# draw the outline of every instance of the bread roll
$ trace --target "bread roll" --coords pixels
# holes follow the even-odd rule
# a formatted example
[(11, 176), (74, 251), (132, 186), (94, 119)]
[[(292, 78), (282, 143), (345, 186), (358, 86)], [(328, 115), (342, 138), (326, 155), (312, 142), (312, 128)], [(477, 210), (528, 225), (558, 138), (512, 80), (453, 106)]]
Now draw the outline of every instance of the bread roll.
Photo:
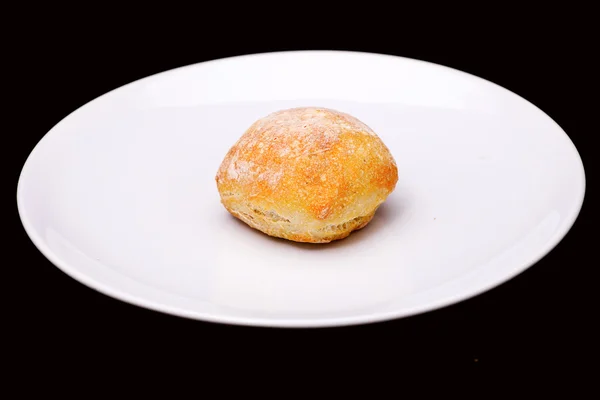
[(326, 243), (347, 237), (351, 232), (367, 225), (378, 208), (395, 188), (398, 178), (397, 166), (388, 148), (368, 126), (348, 114), (325, 108), (306, 107), (277, 111), (253, 123), (227, 153), (216, 175), (216, 184), (224, 207), (233, 215), (251, 227), (268, 235), (299, 242)]

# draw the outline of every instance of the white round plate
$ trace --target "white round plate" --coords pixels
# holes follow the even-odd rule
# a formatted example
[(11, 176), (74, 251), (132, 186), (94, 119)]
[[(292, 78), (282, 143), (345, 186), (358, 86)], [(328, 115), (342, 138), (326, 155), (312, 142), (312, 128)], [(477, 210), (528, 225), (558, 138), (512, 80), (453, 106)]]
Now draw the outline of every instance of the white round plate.
[[(549, 252), (566, 234), (578, 215), (584, 197), (585, 177), (580, 156), (564, 131), (540, 109), (510, 91), (469, 74), (427, 62), (376, 54), (329, 51), (305, 51), (258, 54), (217, 60), (179, 68), (136, 81), (108, 93), (83, 106), (53, 127), (34, 149), (23, 168), (17, 191), (18, 207), (25, 230), (39, 250), (61, 270), (90, 287), (121, 300), (158, 311), (196, 319), (225, 323), (285, 327), (312, 327), (357, 324), (397, 318), (439, 308), (479, 294), (515, 276)], [(399, 184), (368, 226), (343, 240), (317, 246), (271, 238), (232, 218), (221, 205), (214, 178), (219, 165), (229, 148), (255, 120), (279, 109), (299, 106), (323, 106), (352, 114), (374, 129), (394, 154), (399, 170)]]

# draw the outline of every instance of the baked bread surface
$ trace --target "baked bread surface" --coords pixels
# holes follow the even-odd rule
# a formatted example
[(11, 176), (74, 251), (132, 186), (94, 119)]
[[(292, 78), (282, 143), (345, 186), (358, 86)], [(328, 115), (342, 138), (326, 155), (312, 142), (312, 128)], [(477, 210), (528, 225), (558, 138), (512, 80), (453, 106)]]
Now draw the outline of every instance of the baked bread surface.
[(326, 243), (347, 237), (351, 232), (367, 225), (379, 207), (396, 186), (398, 175), (396, 163), (388, 148), (370, 128), (353, 116), (332, 109), (313, 107), (298, 107), (274, 112), (256, 121), (227, 152), (216, 174), (216, 182), (223, 206), (233, 215), (251, 227), (268, 235), (299, 242)]

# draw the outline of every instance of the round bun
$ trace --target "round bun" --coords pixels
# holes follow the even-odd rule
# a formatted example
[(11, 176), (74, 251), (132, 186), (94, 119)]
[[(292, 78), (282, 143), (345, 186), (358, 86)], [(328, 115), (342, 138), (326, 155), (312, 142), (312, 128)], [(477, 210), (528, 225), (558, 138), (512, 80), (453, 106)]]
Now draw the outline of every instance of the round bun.
[(299, 242), (324, 243), (347, 237), (351, 232), (367, 225), (378, 208), (395, 188), (398, 178), (397, 166), (389, 150), (381, 140), (368, 126), (348, 114), (325, 108), (306, 107), (277, 111), (253, 123), (226, 155), (216, 175), (216, 184), (224, 207), (233, 215), (252, 227), (268, 235)]

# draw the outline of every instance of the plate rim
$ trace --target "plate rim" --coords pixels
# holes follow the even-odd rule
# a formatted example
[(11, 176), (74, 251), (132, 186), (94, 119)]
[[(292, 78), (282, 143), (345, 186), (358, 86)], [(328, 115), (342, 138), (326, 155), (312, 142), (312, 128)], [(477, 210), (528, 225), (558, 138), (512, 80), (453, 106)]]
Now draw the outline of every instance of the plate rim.
[[(31, 149), (21, 169), (17, 183), (16, 191), (17, 209), (22, 226), (30, 240), (41, 254), (57, 268), (68, 276), (91, 289), (119, 301), (172, 316), (213, 323), (260, 327), (291, 328), (321, 328), (368, 324), (404, 318), (428, 312), (436, 311), (476, 297), (506, 283), (536, 264), (554, 250), (570, 231), (580, 215), (585, 200), (587, 185), (585, 168), (582, 157), (574, 143), (564, 129), (549, 115), (528, 99), (492, 81), (458, 69), (434, 62), (392, 54), (362, 51), (336, 50), (286, 50), (282, 51), (260, 52), (225, 57), (187, 64), (148, 75), (116, 87), (88, 101), (71, 111), (50, 128)], [(552, 122), (559, 130), (570, 146), (579, 167), (580, 190), (574, 194), (575, 205), (570, 214), (565, 216), (563, 226), (545, 246), (540, 248), (534, 256), (498, 279), (476, 288), (453, 295), (438, 298), (423, 304), (396, 310), (322, 319), (314, 318), (287, 319), (269, 318), (253, 318), (214, 314), (183, 309), (176, 306), (163, 304), (159, 301), (139, 297), (133, 294), (106, 285), (87, 275), (55, 255), (36, 232), (26, 215), (22, 188), (32, 161), (41, 146), (64, 121), (102, 98), (126, 87), (164, 74), (175, 73), (183, 69), (240, 59), (282, 55), (283, 54), (325, 54), (391, 58), (405, 62), (426, 64), (442, 70), (450, 70), (492, 85), (522, 99)]]

